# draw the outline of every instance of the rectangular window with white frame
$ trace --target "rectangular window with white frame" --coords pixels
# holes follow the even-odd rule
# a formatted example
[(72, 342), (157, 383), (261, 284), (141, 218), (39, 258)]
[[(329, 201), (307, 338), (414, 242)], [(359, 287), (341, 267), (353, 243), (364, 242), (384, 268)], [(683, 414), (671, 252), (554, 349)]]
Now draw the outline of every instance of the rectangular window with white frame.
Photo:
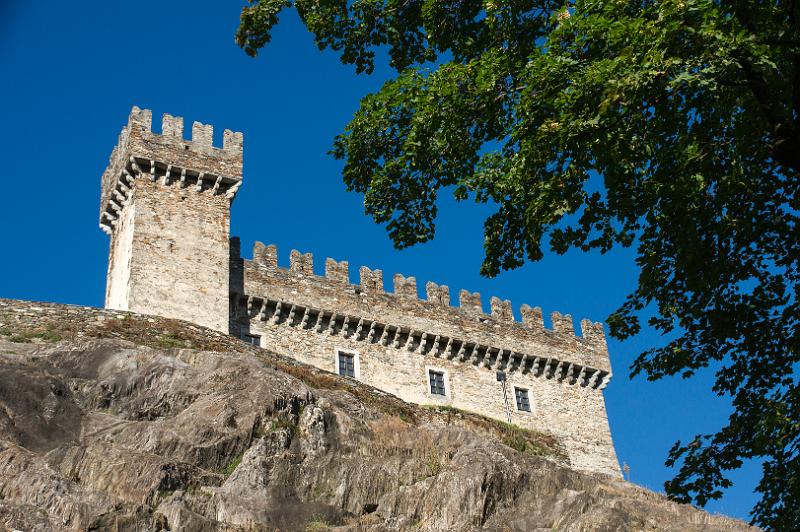
[(433, 369), (429, 369), (428, 373), (430, 389), (430, 393), (433, 395), (447, 396), (446, 384), (445, 377), (445, 372)]
[(525, 388), (514, 387), (516, 406), (518, 411), (531, 412), (530, 400), (529, 395), (529, 390)]
[(336, 373), (342, 376), (358, 379), (360, 376), (360, 371), (359, 356), (357, 352), (338, 350), (337, 349), (335, 362), (336, 366)]

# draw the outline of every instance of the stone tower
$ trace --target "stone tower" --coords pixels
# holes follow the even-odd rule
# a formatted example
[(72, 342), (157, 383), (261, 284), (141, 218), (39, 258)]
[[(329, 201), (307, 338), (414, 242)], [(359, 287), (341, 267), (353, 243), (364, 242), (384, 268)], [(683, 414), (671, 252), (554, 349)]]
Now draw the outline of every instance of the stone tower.
[(152, 112), (134, 107), (113, 151), (107, 168), (103, 174), (99, 226), (111, 237), (105, 301), (105, 307), (183, 319), (227, 333), (229, 329), (229, 309), (230, 205), (242, 181), (243, 135), (225, 129), (222, 148), (212, 146), (213, 126), (194, 122), (190, 140), (183, 140), (183, 118), (163, 115), (161, 135), (152, 132)]

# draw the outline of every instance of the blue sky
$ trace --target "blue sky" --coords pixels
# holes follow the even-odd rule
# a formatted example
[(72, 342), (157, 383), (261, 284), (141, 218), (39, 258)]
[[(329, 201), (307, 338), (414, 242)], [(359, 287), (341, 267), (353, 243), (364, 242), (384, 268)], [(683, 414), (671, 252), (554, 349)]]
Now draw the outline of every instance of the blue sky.
[[(156, 123), (163, 112), (215, 125), (215, 144), (220, 145), (224, 127), (245, 132), (245, 180), (232, 211), (232, 233), (241, 237), (245, 257), (256, 239), (278, 245), (280, 263), (287, 264), (290, 249), (315, 253), (315, 270), (321, 274), (326, 256), (349, 261), (352, 277), (360, 265), (381, 268), (387, 281), (395, 271), (416, 276), (420, 287), (429, 279), (450, 286), (452, 295), (462, 288), (481, 292), (485, 308), (491, 295), (512, 300), (517, 318), (521, 303), (542, 307), (546, 317), (555, 310), (600, 321), (620, 305), (637, 280), (632, 252), (551, 254), (541, 261), (487, 280), (477, 275), (482, 257), (482, 222), (489, 208), (442, 199), (436, 241), (407, 250), (394, 251), (383, 229), (363, 214), (362, 197), (345, 191), (341, 178), (341, 163), (328, 155), (334, 135), (340, 133), (364, 94), (377, 89), (391, 72), (379, 67), (373, 76), (357, 76), (331, 52), (320, 53), (294, 13), (284, 15), (269, 47), (256, 59), (248, 58), (233, 42), (241, 3), (200, 0), (113, 2), (29, 2), (0, 0), (0, 100), (3, 104), (0, 142), (5, 186), (0, 201), (1, 228), (0, 297), (102, 306), (109, 239), (97, 226), (100, 176), (132, 105), (153, 109)], [(662, 464), (674, 441), (717, 430), (730, 412), (729, 402), (710, 393), (713, 372), (707, 371), (690, 380), (670, 379), (654, 383), (628, 378), (628, 367), (637, 353), (661, 340), (651, 330), (623, 343), (609, 341), (614, 376), (605, 394), (618, 458), (630, 465), (633, 481), (659, 491), (672, 472)], [(708, 505), (710, 511), (746, 518), (757, 497), (753, 492), (761, 469), (751, 464), (731, 477), (735, 483), (722, 500)]]

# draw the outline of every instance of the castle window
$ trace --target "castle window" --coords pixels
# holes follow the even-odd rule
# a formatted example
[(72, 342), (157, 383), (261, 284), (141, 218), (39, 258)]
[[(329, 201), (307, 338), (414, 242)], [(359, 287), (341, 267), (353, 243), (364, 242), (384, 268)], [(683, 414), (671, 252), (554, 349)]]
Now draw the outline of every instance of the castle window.
[(261, 344), (261, 336), (258, 335), (244, 334), (243, 333), (242, 338), (243, 340), (248, 343), (256, 346), (260, 346)]
[(350, 353), (346, 353), (341, 351), (338, 354), (338, 373), (343, 376), (355, 378), (355, 355)]
[(446, 395), (445, 386), (444, 373), (440, 371), (429, 370), (429, 376), (430, 388), (431, 394), (436, 395)]
[(515, 387), (515, 393), (516, 405), (518, 410), (523, 411), (530, 412), (531, 410), (529, 398), (529, 394), (527, 389), (519, 388)]

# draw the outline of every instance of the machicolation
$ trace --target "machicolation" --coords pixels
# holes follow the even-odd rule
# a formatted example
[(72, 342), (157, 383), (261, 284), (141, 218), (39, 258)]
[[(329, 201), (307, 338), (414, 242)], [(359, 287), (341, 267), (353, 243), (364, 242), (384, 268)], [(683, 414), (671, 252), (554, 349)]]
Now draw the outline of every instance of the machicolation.
[(313, 255), (291, 250), (289, 268), (279, 267), (277, 247), (254, 243), (251, 259), (241, 258), (239, 238), (230, 238), (230, 205), (242, 183), (243, 134), (225, 130), (222, 147), (212, 146), (213, 127), (194, 122), (190, 140), (183, 139), (183, 118), (164, 114), (160, 135), (152, 131), (152, 112), (134, 107), (102, 177), (100, 227), (111, 236), (106, 297), (106, 307), (184, 319), (244, 338), (253, 343), (335, 373), (360, 380), (414, 403), (450, 406), (476, 412), (528, 428), (547, 431), (561, 440), (575, 469), (620, 476), (606, 415), (603, 391), (612, 375), (602, 324), (582, 320), (580, 337), (575, 334), (571, 316), (551, 313), (552, 329), (545, 328), (541, 309), (522, 304), (517, 322), (510, 301), (492, 297), (486, 314), (479, 294), (460, 289), (457, 306), (452, 306), (450, 288), (427, 281), (424, 300), (418, 297), (417, 278), (394, 273), (391, 293), (384, 290), (383, 271), (361, 266), (359, 284), (351, 284), (348, 262), (326, 258), (323, 275), (315, 275)]

